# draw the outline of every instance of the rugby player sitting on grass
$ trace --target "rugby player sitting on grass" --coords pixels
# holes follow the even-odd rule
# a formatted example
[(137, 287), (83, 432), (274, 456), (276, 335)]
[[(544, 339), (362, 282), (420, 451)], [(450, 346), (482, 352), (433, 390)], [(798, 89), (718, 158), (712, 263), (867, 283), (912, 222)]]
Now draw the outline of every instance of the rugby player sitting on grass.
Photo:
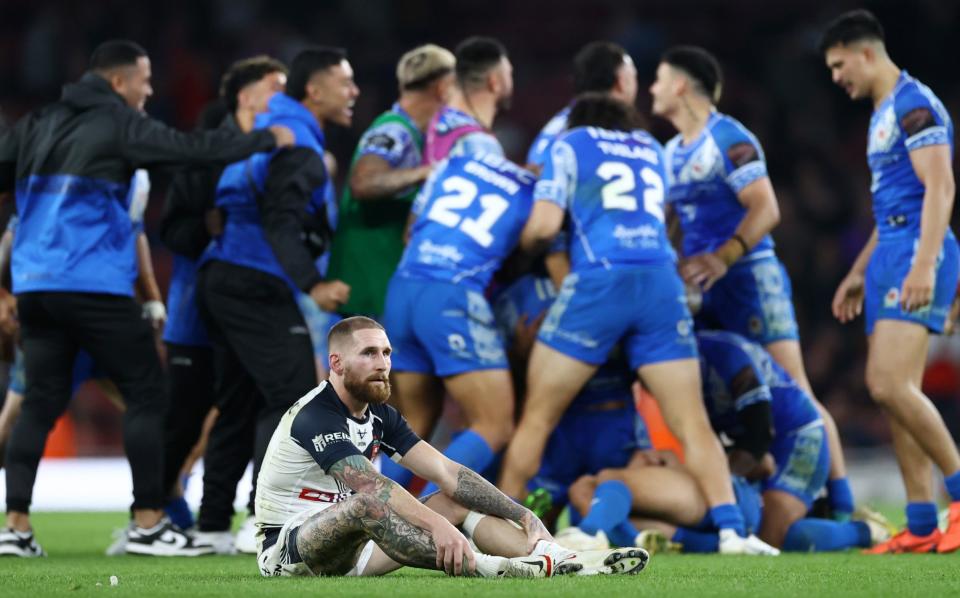
[[(285, 413), (269, 444), (258, 481), (256, 503), (260, 572), (265, 576), (332, 575), (368, 576), (385, 574), (404, 565), (444, 571), (451, 575), (542, 577), (571, 573), (589, 574), (636, 573), (643, 569), (649, 556), (639, 548), (576, 553), (559, 547), (534, 513), (510, 500), (475, 472), (448, 459), (415, 435), (397, 410), (385, 404), (390, 395), (391, 346), (382, 327), (371, 319), (353, 316), (333, 326), (328, 337), (330, 378), (298, 401)], [(371, 461), (380, 451), (439, 487), (440, 491), (419, 502), (396, 483), (376, 471)], [(482, 553), (473, 551), (466, 537), (471, 537)]]

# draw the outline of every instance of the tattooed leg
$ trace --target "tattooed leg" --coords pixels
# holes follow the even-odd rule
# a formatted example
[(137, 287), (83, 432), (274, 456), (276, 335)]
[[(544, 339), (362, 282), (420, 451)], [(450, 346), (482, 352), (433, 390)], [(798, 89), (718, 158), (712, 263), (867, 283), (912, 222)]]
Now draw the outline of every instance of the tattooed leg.
[(380, 498), (366, 494), (358, 494), (310, 518), (300, 526), (297, 537), (297, 546), (305, 563), (316, 575), (343, 575), (355, 565), (358, 551), (367, 540), (372, 540), (391, 558), (401, 564), (420, 568), (436, 570), (436, 547), (429, 532), (404, 520)]

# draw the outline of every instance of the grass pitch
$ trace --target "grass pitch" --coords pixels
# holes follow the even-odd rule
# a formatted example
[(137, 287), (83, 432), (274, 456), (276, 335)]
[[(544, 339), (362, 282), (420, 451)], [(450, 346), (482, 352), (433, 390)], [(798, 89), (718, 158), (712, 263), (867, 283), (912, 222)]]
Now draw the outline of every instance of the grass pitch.
[[(261, 579), (252, 556), (184, 558), (106, 557), (103, 552), (111, 541), (111, 529), (124, 526), (127, 518), (121, 513), (38, 513), (33, 517), (38, 540), (50, 556), (45, 559), (0, 559), (0, 597), (78, 596), (190, 596), (259, 597), (284, 595), (383, 598), (446, 596), (504, 597), (522, 595), (526, 598), (580, 596), (612, 598), (639, 596), (698, 598), (717, 596), (787, 597), (842, 596), (921, 596), (925, 598), (960, 595), (960, 554), (869, 557), (854, 553), (780, 556), (773, 558), (678, 555), (656, 555), (646, 570), (637, 576), (607, 577), (569, 577), (541, 580), (492, 580), (448, 578), (433, 572), (406, 569), (383, 578)], [(110, 587), (110, 575), (119, 577), (119, 586)]]

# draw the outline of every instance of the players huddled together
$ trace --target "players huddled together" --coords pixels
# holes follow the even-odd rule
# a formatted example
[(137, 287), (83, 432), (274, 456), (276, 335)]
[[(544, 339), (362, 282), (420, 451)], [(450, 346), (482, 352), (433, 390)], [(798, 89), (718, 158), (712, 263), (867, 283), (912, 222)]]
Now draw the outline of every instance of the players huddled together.
[[(866, 386), (889, 420), (907, 494), (906, 528), (898, 532), (879, 514), (854, 503), (836, 424), (815, 396), (805, 373), (789, 278), (771, 238), (781, 216), (760, 140), (733, 116), (720, 112), (723, 70), (710, 51), (692, 45), (667, 48), (651, 78), (652, 116), (668, 121), (678, 133), (661, 145), (637, 111), (638, 72), (629, 54), (614, 42), (588, 42), (573, 59), (574, 97), (541, 129), (522, 165), (507, 158), (491, 127), (513, 94), (513, 68), (506, 48), (496, 39), (471, 36), (451, 51), (429, 43), (406, 52), (397, 63), (398, 99), (363, 132), (338, 196), (333, 185), (337, 163), (325, 149), (328, 126), (350, 127), (358, 90), (346, 51), (328, 46), (303, 49), (288, 66), (264, 55), (234, 63), (196, 133), (180, 133), (142, 114), (152, 89), (149, 57), (136, 43), (114, 40), (97, 47), (86, 74), (56, 102), (25, 117), (0, 138), (0, 191), (15, 194), (17, 216), (0, 248), (13, 285), (0, 293), (0, 326), (19, 335), (22, 352), (0, 419), (0, 451), (6, 471), (7, 521), (0, 535), (0, 555), (44, 556), (29, 524), (32, 489), (47, 435), (68, 404), (76, 376), (108, 378), (124, 411), (124, 444), (135, 483), (130, 522), (110, 552), (178, 556), (240, 552), (256, 554), (262, 576), (383, 575), (404, 565), (491, 578), (638, 573), (654, 551), (762, 555), (858, 548), (870, 553), (952, 552), (960, 548), (960, 454), (943, 421), (919, 388), (930, 334), (945, 331), (958, 287), (960, 250), (949, 224), (954, 194), (952, 121), (934, 93), (891, 61), (876, 17), (857, 9), (828, 24), (818, 48), (834, 82), (853, 99), (873, 102), (867, 147), (876, 227), (831, 301), (833, 314), (845, 324), (863, 313), (868, 337)], [(151, 168), (174, 170), (160, 231), (175, 260), (166, 307), (160, 301), (141, 224)], [(236, 535), (230, 532), (236, 486), (252, 460), (255, 481), (246, 522)], [(183, 499), (182, 474), (204, 458), (203, 497), (196, 520)], [(940, 530), (931, 467), (940, 468), (951, 501), (944, 530)], [(156, 351), (153, 333), (162, 326), (164, 351)], [(442, 454), (427, 441), (450, 436)], [(638, 399), (659, 407), (637, 411)]]

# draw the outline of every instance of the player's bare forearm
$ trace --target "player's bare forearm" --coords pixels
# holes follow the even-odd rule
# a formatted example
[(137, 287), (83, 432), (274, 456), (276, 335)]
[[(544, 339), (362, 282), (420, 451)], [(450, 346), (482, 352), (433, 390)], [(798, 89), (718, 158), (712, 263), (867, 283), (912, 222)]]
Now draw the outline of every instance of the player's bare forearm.
[(457, 473), (456, 488), (451, 497), (462, 505), (472, 510), (516, 522), (526, 527), (535, 517), (529, 510), (513, 501), (480, 475), (468, 468), (461, 465)]
[(145, 234), (139, 233), (136, 243), (138, 266), (139, 272), (136, 283), (141, 296), (144, 301), (162, 301), (162, 297), (155, 276), (152, 264), (152, 258), (148, 240)]
[(522, 250), (529, 254), (538, 256), (546, 252), (549, 248), (551, 243), (562, 228), (565, 210), (557, 205), (547, 200), (536, 200), (534, 204), (529, 217), (521, 233), (519, 246)]
[(300, 527), (297, 538), (298, 549), (307, 566), (316, 574), (341, 574), (349, 567), (348, 560), (355, 557), (355, 552), (343, 549), (352, 542), (356, 543), (358, 534), (365, 532), (386, 553), (398, 563), (423, 568), (435, 569), (437, 549), (430, 533), (422, 527), (413, 524), (401, 516), (387, 504), (380, 501), (348, 501), (313, 516)]
[(329, 470), (330, 475), (355, 492), (371, 495), (390, 507), (413, 525), (430, 530), (443, 518), (419, 502), (402, 487), (376, 470), (371, 462), (360, 454), (345, 458), (335, 463)]
[(937, 186), (927, 186), (925, 190), (921, 218), (921, 224), (920, 239), (917, 247), (915, 263), (929, 266), (933, 266), (940, 251), (949, 224), (953, 206), (953, 199), (954, 191), (951, 178), (950, 185), (944, 182)]
[(356, 200), (378, 199), (390, 197), (407, 188), (420, 183), (426, 179), (430, 171), (431, 166), (422, 166), (411, 168), (393, 169), (384, 161), (378, 158), (378, 162), (373, 162), (372, 157), (368, 156), (360, 160), (351, 175), (350, 184), (352, 195)]
[(862, 249), (851, 268), (851, 273), (855, 273), (861, 275), (865, 273), (871, 257), (878, 241), (878, 229), (875, 227), (865, 246)]
[(780, 213), (775, 194), (769, 178), (764, 177), (747, 185), (738, 195), (738, 200), (746, 208), (746, 212), (734, 232), (733, 236), (722, 244), (714, 253), (728, 266), (732, 264), (744, 255), (774, 229), (780, 220)]

